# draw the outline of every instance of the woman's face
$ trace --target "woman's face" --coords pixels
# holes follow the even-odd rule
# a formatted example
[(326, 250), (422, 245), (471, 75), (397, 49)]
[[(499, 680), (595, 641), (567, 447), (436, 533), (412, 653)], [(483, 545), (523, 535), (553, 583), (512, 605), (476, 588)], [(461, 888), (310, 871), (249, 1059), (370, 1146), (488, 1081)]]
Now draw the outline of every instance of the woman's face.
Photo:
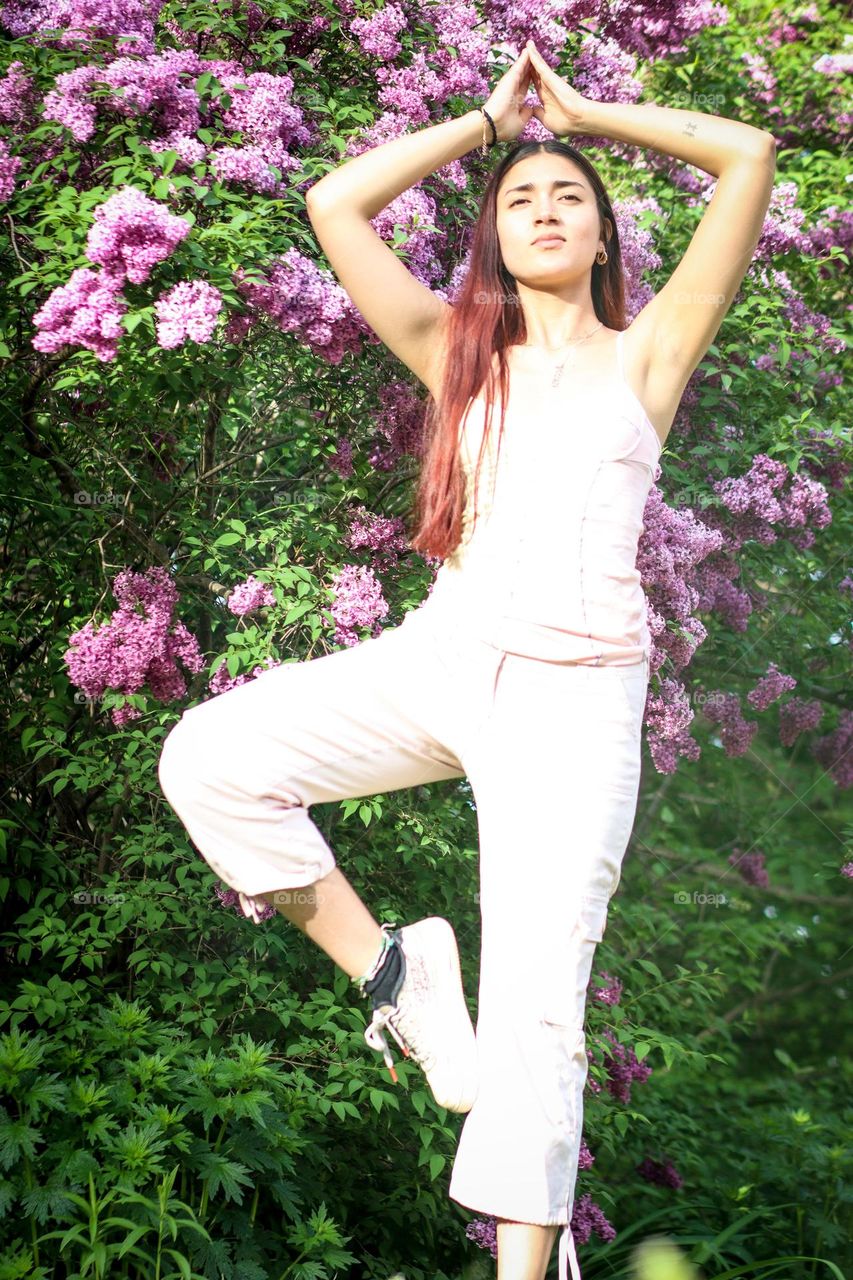
[[(530, 156), (512, 166), (504, 176), (497, 193), (496, 212), (497, 233), (504, 265), (516, 280), (533, 287), (571, 282), (589, 275), (597, 252), (606, 245), (600, 231), (600, 219), (592, 187), (580, 167), (566, 157), (542, 151)], [(538, 244), (533, 242), (545, 235), (560, 237), (558, 243)], [(514, 189), (529, 184), (529, 189)]]

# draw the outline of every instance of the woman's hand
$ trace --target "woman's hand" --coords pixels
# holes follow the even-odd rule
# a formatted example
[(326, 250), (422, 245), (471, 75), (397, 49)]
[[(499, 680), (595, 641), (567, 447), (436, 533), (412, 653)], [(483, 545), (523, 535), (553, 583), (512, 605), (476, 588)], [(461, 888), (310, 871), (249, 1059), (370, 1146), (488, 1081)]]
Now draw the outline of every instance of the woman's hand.
[[(522, 105), (532, 84), (532, 66), (529, 52), (526, 47), (497, 83), (484, 106), (493, 120), (498, 141), (503, 142), (516, 138), (526, 126), (534, 112), (535, 108)], [(486, 123), (488, 138), (490, 132)]]
[(528, 40), (524, 52), (529, 53), (533, 83), (541, 104), (533, 108), (532, 114), (549, 130), (557, 136), (569, 136), (583, 132), (582, 126), (584, 114), (590, 102), (554, 72), (541, 56), (532, 41)]

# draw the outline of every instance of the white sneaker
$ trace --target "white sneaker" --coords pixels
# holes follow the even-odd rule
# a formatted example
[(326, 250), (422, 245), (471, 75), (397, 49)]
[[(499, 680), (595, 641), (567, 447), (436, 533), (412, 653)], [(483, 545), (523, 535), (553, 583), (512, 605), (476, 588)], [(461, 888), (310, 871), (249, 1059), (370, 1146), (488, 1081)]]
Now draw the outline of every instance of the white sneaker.
[(413, 1058), (423, 1069), (436, 1102), (450, 1111), (467, 1112), (472, 1107), (478, 1093), (478, 1059), (475, 1033), (464, 998), (457, 945), (453, 928), (445, 918), (430, 917), (398, 930), (394, 934), (404, 961), (395, 990), (373, 996), (373, 1017), (364, 1037), (370, 1047), (382, 1053), (393, 1081), (397, 1084), (397, 1077), (384, 1032), (388, 1030), (400, 1046), (405, 1056)]

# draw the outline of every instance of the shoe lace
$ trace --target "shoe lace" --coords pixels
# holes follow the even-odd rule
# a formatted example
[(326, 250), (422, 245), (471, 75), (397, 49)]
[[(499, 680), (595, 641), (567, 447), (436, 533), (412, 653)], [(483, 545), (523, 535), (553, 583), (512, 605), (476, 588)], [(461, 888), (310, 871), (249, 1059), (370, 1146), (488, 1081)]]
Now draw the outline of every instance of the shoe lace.
[(385, 1005), (375, 1009), (371, 1023), (365, 1033), (365, 1039), (372, 1048), (383, 1053), (386, 1064), (394, 1077), (393, 1065), (384, 1032), (389, 1031), (407, 1057), (411, 1056), (425, 1071), (432, 1069), (436, 1062), (435, 1052), (430, 1052), (423, 1044), (418, 1042), (417, 1032), (410, 1020), (399, 1006)]

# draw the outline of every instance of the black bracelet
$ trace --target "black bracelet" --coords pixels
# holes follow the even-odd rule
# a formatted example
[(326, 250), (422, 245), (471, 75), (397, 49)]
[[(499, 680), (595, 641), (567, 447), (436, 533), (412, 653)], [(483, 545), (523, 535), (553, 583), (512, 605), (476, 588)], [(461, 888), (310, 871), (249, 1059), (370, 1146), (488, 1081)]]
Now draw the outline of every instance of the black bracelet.
[(492, 141), (487, 143), (485, 139), (485, 127), (483, 142), (481, 146), (481, 153), (486, 156), (487, 150), (495, 146), (498, 140), (494, 122), (489, 114), (483, 106), (479, 109), (489, 123), (492, 134)]

